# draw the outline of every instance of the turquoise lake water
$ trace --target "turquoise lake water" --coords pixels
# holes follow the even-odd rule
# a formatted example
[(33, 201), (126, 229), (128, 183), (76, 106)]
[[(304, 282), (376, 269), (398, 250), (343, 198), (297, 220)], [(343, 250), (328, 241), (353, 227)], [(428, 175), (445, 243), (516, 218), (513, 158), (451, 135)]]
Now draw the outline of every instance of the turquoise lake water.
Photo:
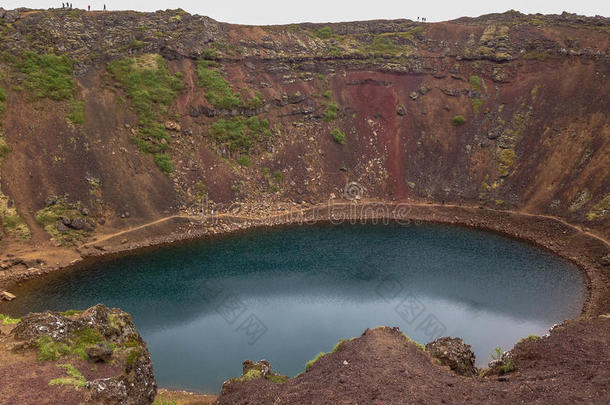
[(30, 282), (16, 290), (18, 300), (2, 306), (0, 312), (21, 315), (31, 311), (81, 309), (100, 303), (130, 312), (151, 352), (158, 384), (162, 387), (182, 388), (206, 392), (218, 392), (224, 380), (240, 374), (242, 360), (268, 359), (276, 371), (292, 377), (303, 370), (305, 363), (319, 352), (330, 350), (339, 339), (361, 335), (366, 328), (382, 325), (397, 326), (416, 341), (424, 344), (440, 336), (458, 336), (474, 347), (478, 365), (485, 365), (495, 347), (509, 348), (521, 338), (533, 334), (544, 334), (554, 324), (579, 315), (586, 296), (585, 278), (577, 268), (568, 262), (528, 244), (491, 233), (465, 228), (435, 225), (319, 225), (284, 227), (250, 231), (148, 251), (113, 260), (106, 260), (84, 269), (58, 274)]

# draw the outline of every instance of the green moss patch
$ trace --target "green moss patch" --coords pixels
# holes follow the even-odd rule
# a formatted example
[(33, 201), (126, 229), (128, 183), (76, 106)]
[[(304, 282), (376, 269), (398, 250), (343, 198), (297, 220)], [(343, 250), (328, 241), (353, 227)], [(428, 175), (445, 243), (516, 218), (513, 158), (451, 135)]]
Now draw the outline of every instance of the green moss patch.
[(318, 353), (315, 357), (306, 363), (305, 368), (306, 371), (310, 369), (317, 361), (323, 357), (328, 354), (334, 353), (338, 351), (342, 344), (351, 340), (352, 339), (340, 339), (335, 345), (331, 351), (326, 353), (327, 352), (322, 352)]
[(18, 323), (21, 322), (21, 318), (12, 318), (9, 316), (2, 314), (0, 314), (0, 324), (5, 325), (13, 325)]
[(409, 342), (415, 345), (420, 349), (424, 351), (425, 351), (425, 346), (417, 342), (412, 339), (407, 335), (404, 333), (402, 333), (403, 337)]
[(259, 141), (263, 137), (270, 137), (271, 133), (269, 129), (269, 123), (266, 119), (260, 120), (257, 116), (248, 118), (242, 117), (226, 118), (221, 118), (212, 124), (210, 131), (211, 138), (217, 143), (225, 146), (232, 152), (248, 153), (255, 143)]
[(586, 220), (591, 221), (604, 217), (610, 210), (610, 194), (606, 194), (605, 197), (592, 207), (586, 215)]
[(466, 119), (464, 116), (460, 115), (455, 115), (452, 120), (452, 124), (457, 127), (462, 125), (466, 123)]
[(27, 52), (23, 57), (22, 61), (18, 63), (18, 67), (25, 76), (23, 84), (24, 88), (32, 93), (39, 98), (48, 98), (58, 101), (72, 99), (75, 88), (75, 84), (72, 78), (73, 68), (74, 63), (71, 59), (64, 55), (60, 56), (51, 53), (40, 55), (33, 52)]
[(234, 91), (230, 83), (225, 80), (220, 72), (216, 63), (212, 63), (206, 60), (200, 60), (197, 64), (198, 83), (205, 91), (205, 97), (214, 108), (221, 109), (250, 108), (255, 108), (261, 106), (264, 102), (260, 93), (256, 95), (252, 98), (248, 98)]
[(469, 82), (471, 86), (472, 89), (477, 92), (481, 90), (481, 87), (482, 81), (480, 77), (475, 75), (473, 75), (469, 77)]
[(334, 128), (331, 132), (331, 137), (332, 135), (334, 141), (342, 145), (345, 144), (346, 134), (337, 128)]
[(155, 162), (163, 172), (170, 173), (174, 170), (169, 156), (165, 154), (169, 147), (170, 137), (162, 123), (179, 92), (185, 87), (179, 74), (171, 75), (162, 56), (148, 53), (137, 58), (126, 58), (111, 62), (108, 66), (108, 70), (125, 91), (131, 102), (131, 108), (139, 117), (138, 127), (132, 139), (142, 152), (150, 153), (155, 156)]
[(57, 367), (64, 368), (68, 376), (51, 380), (49, 383), (50, 386), (58, 385), (61, 386), (69, 385), (73, 386), (77, 388), (81, 388), (85, 387), (86, 381), (85, 377), (81, 374), (79, 370), (71, 364), (68, 363), (64, 364), (58, 364)]
[(320, 352), (312, 359), (307, 362), (305, 366), (305, 369), (308, 370), (321, 358), (327, 354), (329, 353), (324, 352)]
[(101, 335), (94, 329), (88, 327), (76, 331), (69, 339), (64, 342), (57, 342), (47, 335), (43, 335), (36, 340), (36, 346), (39, 352), (38, 361), (55, 361), (64, 356), (77, 356), (84, 360), (87, 359), (86, 349), (97, 344), (104, 342)]
[(324, 121), (329, 122), (331, 122), (337, 119), (338, 114), (339, 110), (339, 106), (334, 102), (330, 102), (326, 105), (326, 109), (324, 115)]
[(76, 101), (76, 100), (72, 102), (72, 109), (70, 113), (68, 115), (68, 120), (74, 124), (83, 124), (85, 120), (84, 111), (84, 103), (81, 101)]
[(80, 310), (75, 310), (71, 309), (63, 312), (60, 312), (60, 315), (67, 317), (71, 317), (72, 316), (81, 314), (84, 311)]
[(322, 39), (329, 39), (333, 36), (332, 30), (329, 26), (325, 26), (315, 31), (314, 35), (319, 38)]

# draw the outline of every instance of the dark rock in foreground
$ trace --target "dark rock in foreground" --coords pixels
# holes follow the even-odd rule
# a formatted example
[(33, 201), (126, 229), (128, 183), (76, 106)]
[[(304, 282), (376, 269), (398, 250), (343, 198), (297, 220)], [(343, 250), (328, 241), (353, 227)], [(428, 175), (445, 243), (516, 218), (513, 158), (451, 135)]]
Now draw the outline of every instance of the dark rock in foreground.
[(81, 375), (82, 381), (75, 383), (76, 387), (84, 387), (84, 402), (107, 405), (121, 404), (132, 405), (150, 404), (154, 401), (157, 391), (150, 354), (135, 326), (130, 315), (118, 309), (110, 309), (100, 304), (81, 312), (73, 311), (63, 314), (54, 312), (34, 313), (28, 315), (10, 332), (15, 341), (12, 345), (13, 352), (31, 349), (38, 349), (40, 361), (55, 361), (59, 364), (82, 362), (83, 358), (92, 363), (107, 365), (108, 369), (115, 372), (112, 376), (87, 380)]
[(442, 337), (425, 345), (426, 351), (433, 357), (439, 360), (441, 365), (447, 366), (452, 370), (458, 374), (466, 376), (472, 376), (477, 374), (477, 370), (475, 366), (475, 355), (470, 345), (466, 344), (463, 340), (459, 338)]

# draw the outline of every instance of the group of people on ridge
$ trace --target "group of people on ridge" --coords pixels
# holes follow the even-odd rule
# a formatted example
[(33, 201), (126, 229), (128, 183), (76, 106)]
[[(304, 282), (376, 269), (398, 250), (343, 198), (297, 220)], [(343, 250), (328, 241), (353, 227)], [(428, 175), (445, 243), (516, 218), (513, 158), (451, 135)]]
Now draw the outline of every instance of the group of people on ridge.
[[(62, 9), (66, 9), (71, 10), (73, 9), (73, 4), (71, 3), (63, 3), (62, 1)], [(88, 5), (88, 11), (91, 11), (91, 7), (92, 6)], [(106, 11), (106, 6), (104, 3), (103, 8), (103, 10)]]

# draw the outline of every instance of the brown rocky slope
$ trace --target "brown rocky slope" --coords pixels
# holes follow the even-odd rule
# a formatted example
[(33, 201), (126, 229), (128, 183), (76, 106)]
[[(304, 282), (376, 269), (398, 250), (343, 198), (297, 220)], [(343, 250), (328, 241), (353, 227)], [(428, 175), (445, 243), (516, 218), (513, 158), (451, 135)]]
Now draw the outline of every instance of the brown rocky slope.
[[(347, 182), (357, 182), (364, 197), (417, 202), (448, 202), (553, 215), (592, 229), (599, 235), (608, 236), (610, 128), (608, 122), (609, 19), (598, 17), (522, 15), (516, 12), (423, 25), (406, 20), (313, 25), (254, 27), (224, 24), (178, 10), (153, 13), (18, 10), (0, 12), (3, 99), (2, 134), (4, 149), (1, 168), (3, 243), (48, 245), (48, 241), (77, 243), (91, 235), (102, 235), (199, 207), (203, 196), (217, 205), (217, 210), (236, 202), (262, 206), (275, 202), (319, 203), (342, 195)], [(135, 85), (108, 64), (134, 57), (126, 73), (151, 72), (157, 62), (181, 83), (168, 95), (144, 98), (153, 113), (137, 106), (137, 91), (150, 92), (160, 89)], [(54, 88), (54, 76), (36, 75), (51, 69), (29, 54), (67, 56), (66, 71), (56, 75), (71, 82)], [(41, 210), (53, 203), (67, 224), (57, 225)], [(214, 94), (202, 73), (228, 87)], [(253, 129), (242, 120), (255, 117), (263, 124)], [(162, 155), (167, 175), (154, 164), (157, 155)], [(170, 129), (152, 128), (150, 121)]]

